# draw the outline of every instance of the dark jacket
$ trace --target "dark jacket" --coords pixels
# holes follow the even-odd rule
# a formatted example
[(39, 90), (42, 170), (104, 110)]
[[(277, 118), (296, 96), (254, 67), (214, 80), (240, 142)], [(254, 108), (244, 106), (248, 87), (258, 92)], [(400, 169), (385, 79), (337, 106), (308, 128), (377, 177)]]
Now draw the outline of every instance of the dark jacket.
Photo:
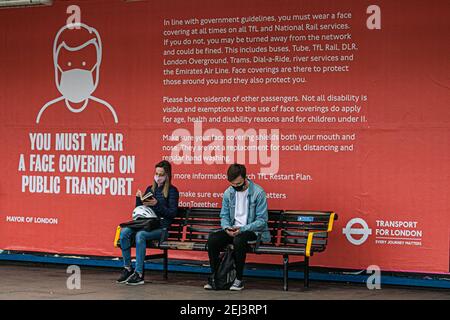
[[(164, 187), (156, 187), (156, 189), (153, 193), (158, 202), (156, 205), (151, 207), (154, 211), (157, 216), (163, 219), (161, 225), (162, 228), (168, 228), (172, 222), (173, 218), (177, 215), (178, 209), (179, 192), (177, 188), (171, 185), (169, 189), (168, 197), (165, 198), (162, 191)], [(136, 197), (136, 207), (143, 204), (139, 197)], [(152, 186), (148, 186), (144, 194), (146, 194), (151, 191)]]

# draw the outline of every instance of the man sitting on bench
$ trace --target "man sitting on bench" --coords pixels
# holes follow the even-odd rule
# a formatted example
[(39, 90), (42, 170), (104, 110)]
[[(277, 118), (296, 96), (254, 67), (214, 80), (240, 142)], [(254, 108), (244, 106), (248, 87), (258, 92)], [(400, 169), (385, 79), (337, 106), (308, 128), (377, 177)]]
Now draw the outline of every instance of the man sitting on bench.
[[(246, 169), (244, 165), (234, 164), (228, 168), (227, 176), (230, 186), (224, 193), (221, 211), (220, 213), (222, 230), (212, 233), (208, 240), (208, 252), (212, 274), (218, 269), (220, 252), (229, 244), (233, 244), (234, 248), (234, 255), (236, 267), (236, 279), (229, 290), (239, 291), (243, 289), (243, 273), (248, 245), (248, 241), (255, 241), (260, 233), (263, 241), (270, 241), (270, 236), (267, 223), (268, 219), (268, 211), (266, 194), (260, 186), (254, 183), (246, 177)], [(208, 290), (213, 289), (210, 282), (203, 287)]]

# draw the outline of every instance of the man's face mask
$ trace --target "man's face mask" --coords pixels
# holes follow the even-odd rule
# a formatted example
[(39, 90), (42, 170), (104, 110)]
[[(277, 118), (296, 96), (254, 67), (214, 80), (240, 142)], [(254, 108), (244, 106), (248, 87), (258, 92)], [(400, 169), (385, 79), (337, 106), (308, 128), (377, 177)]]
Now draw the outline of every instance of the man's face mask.
[(244, 179), (244, 182), (240, 185), (236, 186), (232, 186), (233, 188), (236, 192), (240, 192), (243, 191), (244, 188), (246, 183)]
[(88, 99), (95, 90), (95, 86), (92, 72), (96, 67), (96, 66), (91, 70), (78, 69), (74, 69), (63, 71), (58, 65), (58, 68), (61, 72), (61, 79), (59, 84), (58, 89), (65, 98), (71, 102), (75, 103), (79, 103), (84, 101)]

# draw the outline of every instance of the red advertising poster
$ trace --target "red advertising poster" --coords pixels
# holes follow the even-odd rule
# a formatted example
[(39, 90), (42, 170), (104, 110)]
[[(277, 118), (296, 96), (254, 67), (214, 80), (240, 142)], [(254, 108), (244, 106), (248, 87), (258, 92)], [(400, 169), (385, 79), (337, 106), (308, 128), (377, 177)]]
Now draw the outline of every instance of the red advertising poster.
[[(325, 252), (312, 258), (311, 265), (359, 269), (378, 264), (382, 270), (440, 273), (449, 273), (450, 71), (450, 4), (446, 1), (318, 1), (264, 0), (234, 1), (93, 1), (54, 1), (53, 6), (0, 10), (0, 134), (2, 141), (0, 196), (0, 249), (118, 257), (121, 252), (112, 246), (116, 225), (131, 218), (136, 190), (151, 185), (155, 164), (164, 158), (173, 164), (174, 184), (180, 191), (180, 206), (199, 207), (220, 207), (222, 194), (228, 186), (225, 175), (228, 165), (237, 162), (246, 164), (250, 178), (265, 189), (270, 209), (331, 210), (339, 215)], [(170, 252), (173, 258), (206, 259), (206, 253)], [(251, 255), (249, 261), (262, 262), (261, 256)], [(263, 262), (281, 263), (276, 255)]]

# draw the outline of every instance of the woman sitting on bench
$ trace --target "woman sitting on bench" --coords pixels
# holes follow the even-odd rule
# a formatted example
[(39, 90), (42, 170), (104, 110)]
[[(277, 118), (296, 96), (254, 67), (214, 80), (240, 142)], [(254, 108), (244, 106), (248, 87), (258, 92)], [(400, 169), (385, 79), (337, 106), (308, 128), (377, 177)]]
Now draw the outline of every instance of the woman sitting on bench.
[[(160, 228), (150, 231), (141, 230), (137, 231), (130, 228), (122, 228), (120, 235), (120, 245), (124, 262), (124, 267), (118, 280), (117, 283), (125, 283), (129, 285), (139, 285), (144, 284), (144, 263), (146, 252), (146, 242), (149, 240), (160, 240), (163, 233), (170, 225), (178, 210), (179, 193), (176, 187), (171, 184), (172, 175), (171, 164), (167, 161), (162, 161), (155, 165), (155, 174), (153, 184), (146, 189), (145, 194), (152, 192), (154, 196), (141, 202), (142, 191), (138, 190), (136, 196), (136, 207), (143, 205), (149, 206), (158, 217), (162, 219)], [(135, 239), (136, 249), (136, 265), (135, 270), (132, 269), (131, 262), (131, 250), (133, 237)], [(167, 234), (163, 236), (166, 238)]]

